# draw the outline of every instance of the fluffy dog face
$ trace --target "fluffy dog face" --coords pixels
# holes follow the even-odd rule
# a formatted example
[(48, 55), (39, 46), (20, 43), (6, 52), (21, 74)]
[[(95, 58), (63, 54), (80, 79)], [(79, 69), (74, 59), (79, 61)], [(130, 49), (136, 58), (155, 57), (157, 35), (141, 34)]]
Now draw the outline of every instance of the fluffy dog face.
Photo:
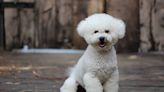
[(95, 48), (99, 50), (108, 50), (112, 47), (111, 46), (115, 44), (118, 40), (119, 39), (123, 38), (125, 34), (125, 25), (123, 21), (119, 19), (118, 19), (106, 14), (95, 14), (91, 16), (90, 16), (84, 20), (82, 20), (79, 24), (77, 28), (77, 30), (80, 36), (84, 38), (88, 44), (93, 46)]

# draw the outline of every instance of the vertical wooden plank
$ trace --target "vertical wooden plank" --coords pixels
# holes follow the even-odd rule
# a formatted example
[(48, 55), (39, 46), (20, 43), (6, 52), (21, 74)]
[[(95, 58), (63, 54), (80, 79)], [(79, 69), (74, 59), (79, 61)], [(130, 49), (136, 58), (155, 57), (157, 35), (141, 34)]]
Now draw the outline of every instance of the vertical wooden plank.
[[(9, 50), (15, 48), (19, 48), (23, 47), (24, 44), (27, 44), (31, 46), (29, 47), (33, 47), (34, 40), (33, 42), (34, 36), (34, 13), (32, 9), (25, 9), (9, 8), (5, 8), (5, 21), (6, 37), (6, 48)], [(4, 0), (7, 1), (13, 2), (16, 0)], [(23, 2), (29, 2), (29, 0), (23, 0)], [(17, 2), (22, 2), (22, 0), (18, 0)], [(30, 0), (31, 2), (33, 1), (31, 0)]]
[(104, 12), (104, 5), (105, 1), (104, 3), (105, 0), (89, 0), (88, 7), (87, 12), (88, 10), (88, 15), (90, 15), (96, 13), (100, 13)]
[(35, 46), (34, 45), (34, 33), (35, 29), (34, 20), (34, 13), (32, 9), (21, 9), (20, 12), (20, 26), (19, 24), (21, 32), (20, 39), (20, 41), (21, 45), (25, 45), (25, 44), (30, 46), (31, 47)]
[(139, 16), (140, 14), (140, 45), (139, 52), (149, 52), (147, 51), (151, 50), (153, 44), (151, 42), (151, 38), (152, 40), (151, 35), (151, 16), (152, 18), (151, 14), (154, 1), (155, 0), (140, 0), (140, 9), (139, 14), (140, 12)]
[(88, 16), (95, 13), (102, 13), (104, 9), (104, 0), (83, 0), (80, 2), (76, 0), (73, 0), (73, 28), (74, 32), (72, 33), (74, 33), (73, 38), (73, 43), (72, 41), (73, 45), (73, 48), (80, 49), (82, 49), (83, 47), (83, 49), (87, 47), (87, 45), (83, 38), (81, 38), (78, 34), (76, 29), (79, 22)]
[(155, 43), (155, 50), (158, 51), (164, 51), (164, 0), (155, 0), (154, 5), (152, 12), (152, 33)]
[(56, 30), (57, 32), (56, 27), (56, 0), (52, 0), (47, 3), (50, 3), (45, 6), (52, 6), (48, 8), (48, 7), (43, 10), (45, 11), (49, 11), (49, 13), (47, 13), (47, 22), (48, 20), (47, 27), (48, 27), (47, 30), (48, 31), (47, 35), (47, 39), (48, 47), (50, 48), (54, 48), (56, 44), (55, 45), (56, 41)]
[[(35, 28), (34, 21), (34, 9), (32, 8), (27, 8), (29, 9), (23, 8), (21, 9), (19, 9), (19, 16), (20, 14), (19, 18), (20, 16), (19, 27), (21, 27), (17, 30), (20, 30), (20, 44), (22, 48), (23, 46), (24, 45), (28, 45), (30, 47), (34, 47), (34, 40), (35, 42), (34, 35)], [(34, 3), (34, 0), (19, 0), (19, 2), (29, 2), (33, 3), (32, 2)]]
[(55, 29), (56, 25), (56, 0), (46, 0), (48, 1), (42, 0), (36, 0), (35, 14), (36, 12), (35, 16), (37, 16), (35, 20), (36, 28), (37, 26), (35, 35), (36, 37), (36, 47), (54, 47), (56, 46), (55, 41), (56, 43), (56, 32), (57, 30)]
[[(9, 50), (13, 48), (18, 48), (21, 46), (19, 44), (20, 40), (19, 42), (20, 37), (20, 33), (18, 31), (18, 22), (19, 20), (18, 13), (17, 9), (11, 8), (5, 8), (4, 10), (5, 14), (4, 18), (5, 22), (5, 27), (6, 39), (5, 37), (6, 43), (6, 49)], [(3, 0), (6, 1), (15, 1), (13, 0)]]
[(72, 1), (74, 0), (61, 0), (57, 2), (58, 16), (57, 15), (58, 19), (59, 20), (57, 20), (59, 24), (58, 25), (58, 29), (57, 27), (58, 32), (57, 39), (57, 44), (62, 48), (71, 48), (72, 46), (72, 42), (71, 44), (72, 38), (72, 22), (73, 24), (72, 19), (72, 15), (73, 17), (72, 12)]
[[(4, 9), (2, 8), (0, 8), (0, 50), (3, 50), (4, 48), (5, 43), (5, 39), (3, 38), (5, 38), (4, 27)], [(0, 0), (0, 3), (4, 2), (2, 1), (4, 0)]]
[(126, 34), (125, 38), (119, 41), (117, 45), (117, 51), (126, 52), (134, 52), (138, 51), (140, 39), (139, 38), (139, 0), (123, 0), (125, 1), (119, 0), (106, 0), (107, 4), (107, 13), (108, 13), (114, 16), (124, 20), (126, 24)]
[[(43, 7), (43, 1), (44, 0), (35, 0), (35, 16), (38, 16), (36, 17), (35, 18), (35, 27), (36, 25), (35, 30), (35, 47), (43, 47), (41, 46), (43, 42), (43, 41), (41, 37), (42, 37), (42, 33), (41, 35), (42, 31), (42, 26), (41, 15)], [(40, 7), (41, 5), (42, 7)]]
[(73, 48), (77, 49), (81, 49), (84, 48), (82, 49), (86, 48), (87, 45), (83, 38), (80, 37), (77, 32), (76, 27), (77, 29), (77, 24), (82, 20), (88, 16), (87, 11), (87, 7), (86, 7), (88, 4), (88, 0), (83, 0), (80, 2), (77, 0), (73, 0), (73, 35), (72, 33), (73, 39), (72, 40)]

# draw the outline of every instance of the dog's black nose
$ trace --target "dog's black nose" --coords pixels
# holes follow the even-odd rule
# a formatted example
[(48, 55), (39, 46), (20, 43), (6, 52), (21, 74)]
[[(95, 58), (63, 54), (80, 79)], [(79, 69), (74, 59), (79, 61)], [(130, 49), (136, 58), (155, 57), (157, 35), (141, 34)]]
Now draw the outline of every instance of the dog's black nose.
[(102, 42), (104, 42), (105, 38), (106, 37), (101, 37), (98, 39)]

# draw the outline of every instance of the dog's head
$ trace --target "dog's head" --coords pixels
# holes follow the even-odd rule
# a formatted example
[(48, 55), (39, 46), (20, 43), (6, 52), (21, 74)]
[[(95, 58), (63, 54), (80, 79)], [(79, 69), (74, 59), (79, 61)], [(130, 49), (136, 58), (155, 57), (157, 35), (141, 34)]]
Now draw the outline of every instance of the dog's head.
[(77, 30), (80, 36), (84, 38), (89, 45), (91, 45), (96, 48), (101, 50), (104, 49), (102, 50), (107, 50), (111, 48), (111, 46), (115, 44), (118, 40), (119, 39), (123, 38), (125, 34), (125, 25), (123, 21), (119, 19), (113, 17), (107, 14), (94, 14), (83, 20), (78, 24)]

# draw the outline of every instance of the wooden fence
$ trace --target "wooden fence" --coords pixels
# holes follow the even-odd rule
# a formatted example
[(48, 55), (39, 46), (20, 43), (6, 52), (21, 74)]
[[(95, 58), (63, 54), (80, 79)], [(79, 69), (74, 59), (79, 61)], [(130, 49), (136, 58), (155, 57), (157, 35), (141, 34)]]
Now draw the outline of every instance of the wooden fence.
[[(141, 35), (143, 35), (142, 27), (141, 28), (141, 33), (140, 30), (140, 26), (142, 26), (142, 25), (141, 21), (144, 20), (142, 16), (144, 12), (141, 7), (141, 2), (145, 2), (150, 0), (123, 0), (125, 1), (119, 0), (4, 0), (4, 3), (8, 1), (17, 3), (18, 2), (34, 3), (34, 7), (32, 8), (24, 8), (26, 7), (20, 8), (19, 7), (13, 8), (5, 8), (4, 6), (5, 38), (5, 47), (6, 49), (21, 48), (24, 44), (28, 44), (31, 48), (72, 48), (79, 49), (84, 48), (87, 46), (85, 42), (82, 38), (78, 36), (76, 31), (76, 27), (79, 21), (83, 19), (89, 15), (102, 12), (107, 13), (119, 18), (123, 19), (127, 25), (126, 36), (124, 39), (120, 40), (118, 44), (116, 46), (117, 50), (121, 52), (134, 52), (138, 51), (139, 47), (144, 52), (143, 39)], [(156, 44), (156, 41), (153, 37), (154, 43), (150, 43), (152, 44)], [(163, 0), (153, 0), (155, 1), (161, 1)], [(145, 4), (143, 7), (146, 6)]]
[(142, 52), (155, 51), (164, 51), (164, 0), (140, 0), (140, 49), (138, 49)]

